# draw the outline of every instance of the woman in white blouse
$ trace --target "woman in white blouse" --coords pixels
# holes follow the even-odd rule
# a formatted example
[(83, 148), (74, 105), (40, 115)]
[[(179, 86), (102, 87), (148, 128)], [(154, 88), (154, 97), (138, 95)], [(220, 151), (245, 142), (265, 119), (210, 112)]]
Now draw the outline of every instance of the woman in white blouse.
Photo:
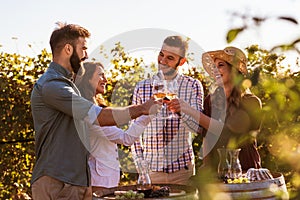
[[(120, 178), (120, 170), (118, 156), (118, 148), (117, 144), (122, 144), (126, 146), (132, 145), (134, 141), (138, 139), (140, 135), (144, 130), (146, 126), (151, 120), (151, 116), (141, 116), (125, 131), (115, 126), (110, 126), (102, 127), (95, 125), (89, 127), (90, 135), (90, 142), (91, 154), (89, 159), (89, 163), (91, 174), (91, 184), (93, 187), (93, 191), (97, 190), (98, 191), (105, 188), (109, 188), (118, 186)], [(100, 63), (86, 62), (76, 77), (75, 83), (80, 91), (82, 96), (98, 105), (105, 107), (106, 106), (100, 95), (105, 93), (105, 88), (107, 81), (102, 64)]]

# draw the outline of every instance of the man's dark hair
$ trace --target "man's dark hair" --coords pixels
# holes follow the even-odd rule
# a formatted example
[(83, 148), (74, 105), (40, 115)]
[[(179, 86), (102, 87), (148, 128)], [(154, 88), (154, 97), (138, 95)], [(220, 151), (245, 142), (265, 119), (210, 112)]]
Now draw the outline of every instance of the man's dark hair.
[(52, 33), (52, 34), (50, 38), (50, 45), (52, 53), (52, 54), (59, 53), (61, 50), (66, 44), (70, 44), (74, 47), (76, 46), (76, 42), (79, 37), (89, 38), (90, 36), (90, 32), (86, 29), (78, 25), (73, 24), (69, 24), (63, 23), (58, 22), (57, 24), (59, 27), (55, 30)]
[(186, 56), (186, 53), (188, 49), (188, 44), (187, 40), (185, 40), (180, 36), (169, 36), (164, 40), (164, 44), (169, 45), (167, 46), (178, 47), (181, 49), (181, 55), (179, 56), (184, 57)]

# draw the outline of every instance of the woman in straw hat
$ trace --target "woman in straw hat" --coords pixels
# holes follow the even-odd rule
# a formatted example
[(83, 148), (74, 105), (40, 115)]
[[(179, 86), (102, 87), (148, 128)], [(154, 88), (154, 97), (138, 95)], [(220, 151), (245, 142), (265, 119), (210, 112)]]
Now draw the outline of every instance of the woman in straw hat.
[(212, 167), (213, 170), (217, 169), (219, 158), (217, 149), (222, 147), (241, 148), (239, 156), (243, 171), (245, 171), (250, 168), (261, 168), (261, 163), (260, 156), (257, 150), (256, 136), (259, 131), (261, 122), (261, 102), (259, 98), (250, 92), (249, 88), (245, 88), (246, 83), (252, 83), (245, 78), (247, 74), (247, 59), (245, 55), (240, 49), (233, 47), (227, 47), (223, 50), (211, 51), (203, 54), (202, 59), (203, 65), (208, 74), (216, 81), (217, 88), (214, 92), (206, 97), (204, 104), (204, 112), (202, 113), (192, 108), (184, 101), (179, 99), (175, 99), (169, 102), (168, 108), (175, 112), (181, 112), (189, 115), (198, 120), (200, 125), (204, 128), (203, 135), (203, 148), (204, 166)]

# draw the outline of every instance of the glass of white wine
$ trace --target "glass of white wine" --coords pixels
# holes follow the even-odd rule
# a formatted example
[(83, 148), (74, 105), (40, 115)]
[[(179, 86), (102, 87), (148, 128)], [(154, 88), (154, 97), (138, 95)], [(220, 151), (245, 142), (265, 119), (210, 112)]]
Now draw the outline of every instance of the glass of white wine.
[[(166, 95), (164, 99), (164, 101), (169, 101), (173, 99), (178, 98), (177, 93), (178, 95), (178, 84), (176, 79), (172, 80), (170, 80), (166, 81), (166, 91), (167, 89)], [(177, 118), (179, 117), (178, 113), (176, 113), (172, 112), (172, 114), (167, 118)]]
[(166, 95), (166, 85), (165, 80), (153, 80), (152, 91), (153, 95), (156, 101), (157, 100), (162, 100)]
[[(166, 88), (166, 80), (158, 79), (154, 79), (152, 83), (152, 93), (155, 99), (155, 100), (164, 102), (163, 101), (165, 98), (167, 93)], [(165, 118), (167, 117), (165, 113), (166, 113), (166, 106), (163, 102), (161, 111), (158, 114), (157, 112), (157, 117), (161, 118)]]

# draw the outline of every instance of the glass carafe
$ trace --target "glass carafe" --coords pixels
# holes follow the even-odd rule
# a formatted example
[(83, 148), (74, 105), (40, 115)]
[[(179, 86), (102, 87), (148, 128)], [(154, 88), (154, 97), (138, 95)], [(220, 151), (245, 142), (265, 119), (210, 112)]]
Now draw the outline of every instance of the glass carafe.
[(227, 158), (227, 154), (228, 152), (226, 148), (219, 148), (217, 149), (219, 156), (218, 171), (218, 178), (224, 180), (228, 178), (229, 176), (230, 169), (230, 165), (228, 160)]
[(231, 164), (230, 173), (230, 178), (233, 179), (238, 178), (242, 176), (242, 170), (241, 165), (239, 159), (239, 153), (241, 149), (230, 149), (228, 150), (230, 157), (230, 166)]
[(145, 197), (149, 196), (152, 190), (151, 181), (149, 174), (149, 168), (148, 163), (146, 160), (142, 159), (138, 159), (137, 164), (138, 170), (139, 176), (138, 174), (137, 187), (137, 191), (141, 193), (144, 193)]

